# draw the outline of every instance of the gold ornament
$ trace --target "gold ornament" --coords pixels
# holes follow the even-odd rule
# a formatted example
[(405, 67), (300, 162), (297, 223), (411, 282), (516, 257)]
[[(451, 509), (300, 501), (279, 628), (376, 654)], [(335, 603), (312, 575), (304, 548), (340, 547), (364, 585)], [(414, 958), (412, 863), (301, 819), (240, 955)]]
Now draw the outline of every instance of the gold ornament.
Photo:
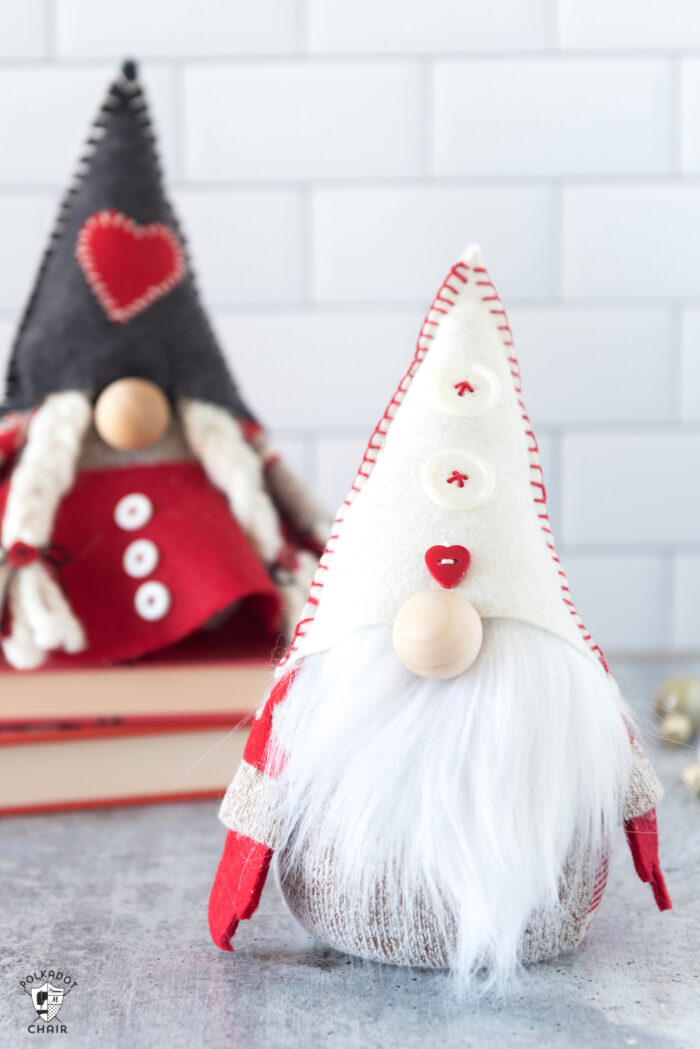
[(696, 796), (700, 796), (700, 764), (696, 762), (687, 766), (683, 770), (681, 774), (682, 783)]
[(671, 677), (661, 688), (656, 698), (656, 710), (661, 722), (660, 731), (663, 737), (670, 743), (676, 745), (687, 744), (700, 729), (700, 679), (687, 675)]

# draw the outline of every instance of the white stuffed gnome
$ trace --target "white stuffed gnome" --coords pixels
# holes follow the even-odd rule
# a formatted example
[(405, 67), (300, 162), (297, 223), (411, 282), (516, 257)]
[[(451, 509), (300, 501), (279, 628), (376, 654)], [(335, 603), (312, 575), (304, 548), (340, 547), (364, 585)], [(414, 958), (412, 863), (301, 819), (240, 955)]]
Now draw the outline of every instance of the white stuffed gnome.
[(520, 374), (506, 315), (476, 247), (452, 268), (427, 314), (414, 357), (376, 428), (318, 567), (307, 605), (269, 697), (254, 724), (244, 758), (219, 812), (229, 831), (210, 900), (210, 928), (217, 946), (228, 950), (236, 925), (254, 912), (274, 852), (283, 894), (293, 914), (314, 936), (339, 949), (370, 959), (453, 971), (465, 985), (483, 969), (501, 986), (522, 963), (549, 958), (580, 943), (602, 898), (614, 838), (624, 823), (639, 876), (651, 884), (659, 909), (671, 907), (659, 865), (654, 807), (661, 793), (606, 663), (576, 610), (553, 540), (536, 440), (522, 400)]
[(16, 669), (30, 669), (47, 662), (75, 666), (162, 656), (181, 644), (224, 655), (242, 642), (270, 653), (287, 621), (292, 632), (327, 532), (322, 514), (272, 449), (265, 431), (247, 407), (227, 367), (198, 296), (181, 229), (164, 191), (149, 115), (134, 62), (127, 62), (110, 89), (91, 130), (78, 174), (67, 194), (16, 338), (9, 367), (0, 450), (5, 473), (0, 484), (2, 628), (4, 658)]

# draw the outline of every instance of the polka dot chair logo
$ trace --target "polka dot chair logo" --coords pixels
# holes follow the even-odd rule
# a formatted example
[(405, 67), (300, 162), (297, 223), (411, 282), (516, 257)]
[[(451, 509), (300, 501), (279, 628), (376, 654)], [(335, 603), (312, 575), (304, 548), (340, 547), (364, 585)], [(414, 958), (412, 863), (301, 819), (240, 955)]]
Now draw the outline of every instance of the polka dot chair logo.
[(28, 1033), (47, 1034), (67, 1034), (67, 1024), (54, 1022), (60, 1011), (65, 997), (78, 984), (71, 976), (59, 970), (42, 970), (34, 972), (19, 981), (21, 987), (31, 997), (37, 1018), (28, 1025)]

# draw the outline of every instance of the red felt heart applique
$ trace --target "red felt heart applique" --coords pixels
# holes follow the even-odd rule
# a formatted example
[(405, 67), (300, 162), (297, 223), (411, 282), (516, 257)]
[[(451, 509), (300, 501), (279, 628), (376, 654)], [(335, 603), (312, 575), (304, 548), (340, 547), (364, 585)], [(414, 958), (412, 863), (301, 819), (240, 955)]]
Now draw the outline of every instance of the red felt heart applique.
[(114, 323), (125, 323), (168, 292), (184, 278), (186, 268), (184, 251), (176, 233), (163, 223), (153, 223), (141, 226), (122, 213), (114, 210), (106, 210), (94, 214), (83, 224), (77, 238), (76, 256), (88, 283), (108, 317)]
[(437, 545), (429, 548), (425, 555), (425, 562), (433, 578), (442, 586), (449, 589), (457, 585), (464, 577), (469, 567), (471, 556), (468, 549), (460, 545), (456, 545), (448, 547)]

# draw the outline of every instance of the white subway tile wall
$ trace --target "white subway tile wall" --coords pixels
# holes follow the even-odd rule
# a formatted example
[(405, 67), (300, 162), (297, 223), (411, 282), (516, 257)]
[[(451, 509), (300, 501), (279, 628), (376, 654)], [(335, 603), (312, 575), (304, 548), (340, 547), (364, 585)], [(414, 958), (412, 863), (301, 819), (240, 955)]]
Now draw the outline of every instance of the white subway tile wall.
[(124, 0), (114, 8), (88, 0), (0, 0), (0, 345), (5, 355), (91, 114), (119, 59), (138, 56), (158, 126), (166, 174), (189, 237), (202, 290), (241, 385), (291, 462), (332, 511), (347, 492), (367, 439), (411, 353), (425, 308), (445, 272), (467, 243), (478, 241), (509, 312), (522, 367), (526, 400), (540, 440), (554, 529), (580, 611), (601, 644), (614, 654), (700, 650), (700, 6), (692, 0), (667, 0), (662, 7), (631, 0), (262, 0)]
[(550, 57), (497, 59), (467, 62), (455, 58), (437, 63), (434, 82), (435, 142), (435, 173), (439, 176), (551, 176), (630, 175), (668, 173), (672, 162), (672, 141), (669, 133), (672, 108), (672, 65), (667, 59)]
[(215, 307), (255, 303), (286, 304), (299, 302), (302, 285), (302, 209), (298, 194), (289, 189), (246, 189), (239, 191), (215, 188), (197, 189), (184, 186), (171, 192), (191, 245), (194, 268), (208, 303)]
[(421, 114), (421, 74), (417, 66), (404, 62), (338, 62), (332, 60), (301, 63), (297, 61), (191, 65), (183, 71), (185, 176), (197, 181), (255, 181), (417, 177), (423, 173)]
[(21, 311), (39, 265), (46, 243), (49, 230), (54, 226), (57, 195), (44, 189), (36, 192), (19, 191), (10, 193), (0, 190), (0, 226), (2, 237), (0, 249), (0, 316), (15, 315)]
[(700, 308), (689, 308), (684, 311), (682, 333), (682, 368), (681, 372), (682, 414), (684, 419), (690, 422), (700, 423)]
[[(0, 163), (0, 187), (62, 185), (75, 165), (83, 143), (88, 125), (104, 92), (105, 84), (114, 75), (114, 63), (101, 61), (98, 65), (67, 65), (59, 70), (47, 64), (3, 65), (0, 61), (0, 125), (3, 145)], [(175, 165), (175, 97), (173, 72), (165, 66), (153, 66), (148, 77), (149, 98), (159, 135), (159, 149), (164, 162), (170, 170)]]
[(311, 296), (313, 303), (430, 301), (447, 270), (444, 259), (458, 259), (468, 242), (481, 242), (490, 271), (507, 303), (516, 298), (544, 300), (554, 295), (556, 282), (555, 249), (556, 231), (554, 190), (544, 186), (447, 186), (428, 184), (415, 187), (395, 184), (374, 188), (318, 188), (312, 193), (310, 242)]
[[(246, 55), (291, 54), (296, 50), (297, 5), (286, 0), (223, 0), (135, 0), (120, 0), (119, 4), (107, 5), (87, 0), (51, 0), (55, 8), (55, 26), (52, 40), (54, 56), (62, 59), (103, 57), (113, 59), (116, 54), (132, 52), (153, 58), (209, 57)], [(8, 0), (6, 6), (20, 6)]]
[(674, 644), (678, 649), (694, 651), (697, 647), (697, 637), (700, 632), (700, 606), (697, 599), (697, 594), (700, 587), (700, 554), (679, 553), (675, 558), (673, 582), (674, 606), (673, 620), (675, 632), (673, 639)]
[(700, 57), (683, 59), (680, 68), (680, 107), (681, 135), (680, 142), (682, 171), (689, 173), (700, 173)]
[(13, 59), (42, 58), (48, 54), (48, 30), (46, 24), (46, 0), (24, 0), (20, 3), (5, 0), (0, 5), (0, 59)]
[(618, 182), (613, 185), (577, 185), (564, 187), (562, 244), (563, 262), (563, 295), (569, 299), (596, 299), (612, 301), (623, 299), (675, 301), (697, 297), (700, 290), (700, 182), (669, 180)]
[(562, 48), (601, 51), (609, 50), (646, 52), (700, 47), (700, 8), (691, 0), (667, 0), (661, 5), (642, 3), (637, 0), (560, 0), (559, 20), (560, 26), (560, 41)]
[(525, 49), (540, 49), (546, 46), (549, 33), (549, 0), (490, 0), (486, 3), (469, 0), (369, 0), (309, 0), (307, 20), (309, 50), (314, 53), (351, 54), (421, 54), (428, 55), (455, 52), (476, 53), (493, 50), (519, 51)]

